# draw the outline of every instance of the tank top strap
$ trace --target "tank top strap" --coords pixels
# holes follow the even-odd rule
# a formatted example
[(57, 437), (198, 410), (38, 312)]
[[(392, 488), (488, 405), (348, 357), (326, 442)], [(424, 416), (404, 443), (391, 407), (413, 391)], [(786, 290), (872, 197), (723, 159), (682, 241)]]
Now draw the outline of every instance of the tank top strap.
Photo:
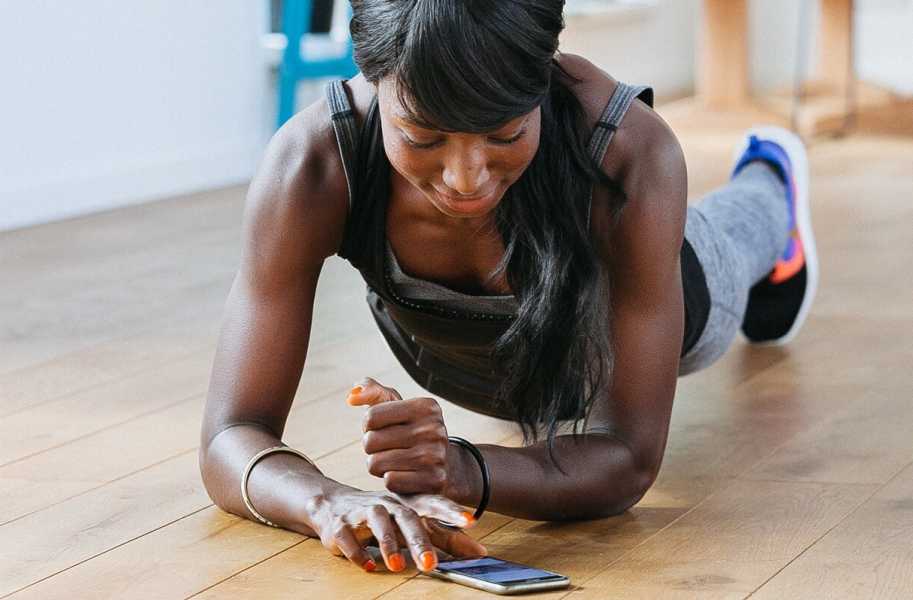
[(653, 104), (653, 89), (646, 86), (634, 86), (619, 81), (610, 99), (596, 124), (595, 129), (589, 143), (589, 152), (597, 164), (601, 164), (610, 142), (635, 98), (639, 98), (652, 108)]
[(348, 208), (351, 215), (354, 202), (359, 132), (354, 113), (341, 79), (337, 79), (327, 83), (325, 87), (326, 98), (331, 115), (331, 119), (340, 153), (348, 188)]
[(380, 209), (377, 205), (374, 188), (386, 190), (388, 184), (378, 179), (382, 174), (382, 170), (377, 168), (378, 157), (383, 154), (382, 141), (377, 115), (378, 111), (377, 96), (373, 98), (363, 124), (360, 128), (344, 85), (345, 79), (337, 79), (329, 82), (324, 88), (334, 131), (348, 186), (348, 211), (343, 239), (337, 255), (347, 260), (362, 271), (373, 252), (368, 249), (373, 246), (366, 241), (375, 233), (372, 228)]
[[(639, 98), (649, 106), (653, 107), (653, 89), (646, 86), (634, 86), (618, 81), (613, 93), (596, 124), (588, 146), (588, 151), (597, 165), (601, 165), (609, 145), (628, 110), (635, 99)], [(588, 231), (590, 226), (592, 198), (591, 193), (587, 207), (586, 222)]]

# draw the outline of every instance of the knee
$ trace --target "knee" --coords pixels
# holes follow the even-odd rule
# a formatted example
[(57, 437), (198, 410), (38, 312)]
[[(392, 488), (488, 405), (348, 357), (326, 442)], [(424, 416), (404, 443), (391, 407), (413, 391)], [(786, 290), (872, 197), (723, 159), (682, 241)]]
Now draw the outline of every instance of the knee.
[(741, 316), (717, 304), (712, 304), (705, 328), (694, 347), (686, 355), (681, 358), (679, 366), (679, 375), (683, 376), (707, 368), (723, 356), (731, 345), (741, 325), (742, 320)]

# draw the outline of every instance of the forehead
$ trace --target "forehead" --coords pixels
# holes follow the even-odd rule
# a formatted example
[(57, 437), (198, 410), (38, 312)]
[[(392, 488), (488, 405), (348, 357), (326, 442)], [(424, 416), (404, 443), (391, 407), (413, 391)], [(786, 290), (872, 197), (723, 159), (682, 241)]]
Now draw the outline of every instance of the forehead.
[[(415, 119), (409, 113), (406, 107), (402, 104), (396, 91), (395, 84), (389, 81), (389, 79), (384, 79), (377, 84), (378, 102), (380, 106), (388, 115), (399, 123), (407, 126), (426, 129), (426, 125)], [(529, 113), (518, 116), (512, 119), (494, 126), (490, 131), (496, 131), (502, 129), (519, 125), (525, 121), (535, 110), (535, 109)]]

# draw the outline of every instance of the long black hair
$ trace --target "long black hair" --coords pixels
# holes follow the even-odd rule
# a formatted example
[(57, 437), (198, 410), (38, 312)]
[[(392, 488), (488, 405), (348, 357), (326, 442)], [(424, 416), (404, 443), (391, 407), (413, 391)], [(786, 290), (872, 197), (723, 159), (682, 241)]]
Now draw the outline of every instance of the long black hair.
[(354, 0), (351, 26), (357, 66), (372, 84), (392, 76), (401, 103), (411, 118), (428, 128), (444, 131), (480, 133), (496, 130), (508, 121), (541, 107), (540, 145), (530, 165), (506, 193), (495, 212), (497, 226), (505, 244), (505, 254), (493, 276), (504, 273), (519, 305), (517, 317), (496, 344), (492, 355), (503, 379), (496, 401), (520, 424), (526, 443), (537, 440), (544, 425), (550, 453), (561, 421), (573, 419), (575, 435), (598, 394), (607, 393), (613, 360), (609, 326), (608, 281), (589, 236), (589, 206), (591, 186), (596, 182), (610, 188), (615, 216), (625, 201), (619, 186), (603, 173), (587, 151), (589, 133), (583, 125), (583, 109), (569, 86), (576, 81), (556, 60), (559, 34), (564, 27), (562, 0)]

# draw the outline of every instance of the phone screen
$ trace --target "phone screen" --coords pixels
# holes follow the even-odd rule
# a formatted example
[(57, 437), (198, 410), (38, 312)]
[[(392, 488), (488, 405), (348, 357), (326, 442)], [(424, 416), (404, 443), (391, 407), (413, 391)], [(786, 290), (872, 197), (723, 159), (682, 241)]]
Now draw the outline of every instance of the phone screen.
[(558, 578), (563, 578), (563, 576), (550, 572), (507, 561), (489, 557), (485, 557), (477, 559), (457, 560), (440, 562), (436, 570), (443, 572), (449, 572), (475, 578), (491, 583), (506, 584), (546, 580)]

